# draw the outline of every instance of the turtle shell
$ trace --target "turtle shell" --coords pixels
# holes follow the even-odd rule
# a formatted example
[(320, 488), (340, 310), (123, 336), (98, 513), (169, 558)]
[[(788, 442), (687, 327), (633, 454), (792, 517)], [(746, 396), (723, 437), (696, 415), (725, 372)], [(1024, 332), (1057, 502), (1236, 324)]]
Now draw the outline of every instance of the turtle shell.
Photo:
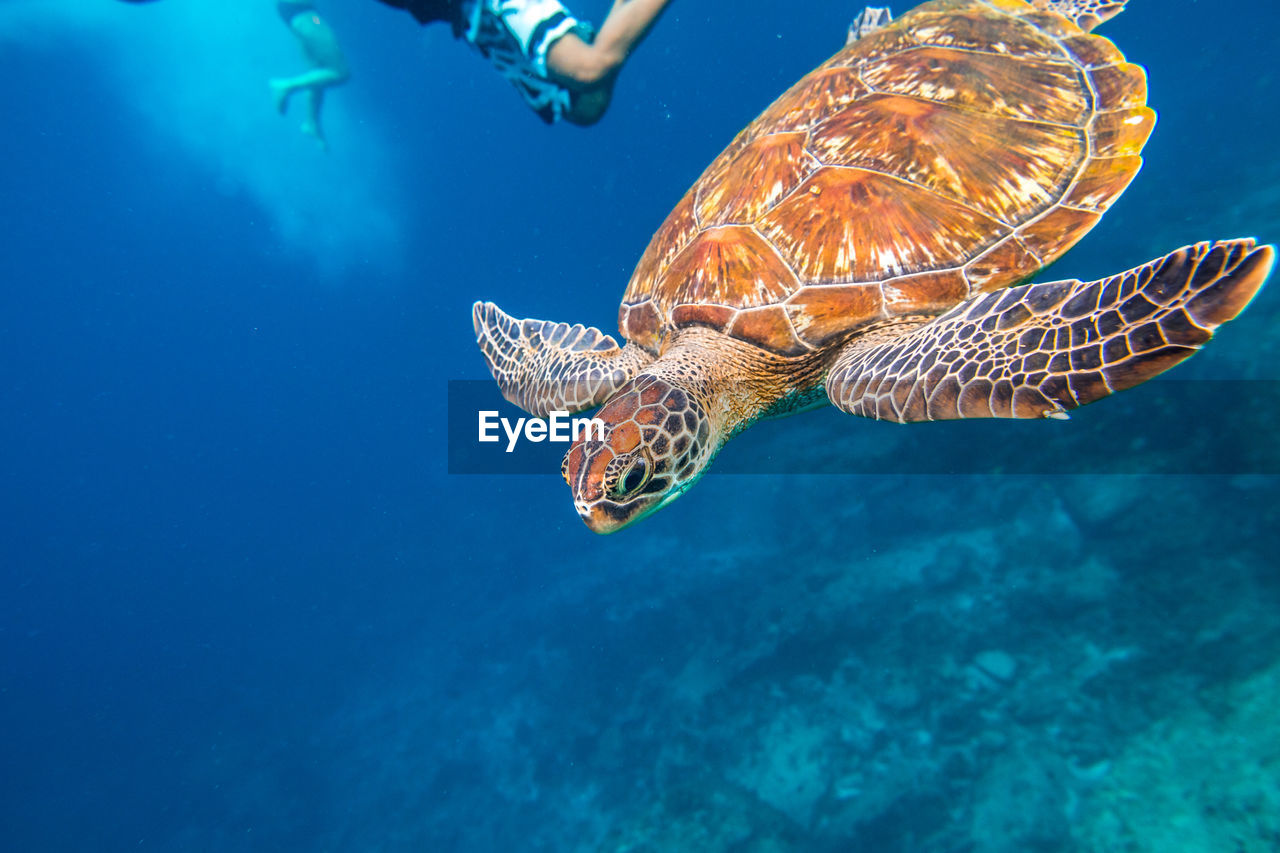
[(973, 294), (1019, 283), (1059, 257), (1088, 231), (1136, 174), (1156, 115), (1146, 107), (1146, 76), (1106, 39), (1084, 33), (1066, 18), (1018, 0), (933, 0), (847, 47), (793, 86), (738, 135), (683, 197), (654, 236), (630, 279), (618, 322), (625, 337), (657, 354), (668, 331), (691, 325), (708, 326), (782, 355), (801, 355), (845, 339), (863, 326), (895, 316), (940, 313)]

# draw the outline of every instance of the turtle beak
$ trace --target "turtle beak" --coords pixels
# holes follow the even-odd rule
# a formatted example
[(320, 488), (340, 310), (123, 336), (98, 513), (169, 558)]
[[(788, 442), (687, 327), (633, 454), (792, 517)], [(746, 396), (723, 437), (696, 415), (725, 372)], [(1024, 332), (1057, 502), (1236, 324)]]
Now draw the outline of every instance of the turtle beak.
[(659, 501), (635, 502), (620, 504), (607, 500), (599, 500), (591, 502), (575, 501), (575, 507), (581, 519), (594, 532), (600, 534), (609, 534), (619, 531), (652, 514), (668, 504), (681, 494), (681, 490), (674, 490)]
[(575, 505), (580, 517), (590, 530), (599, 534), (608, 534), (621, 529), (631, 521), (616, 510), (622, 509), (615, 504), (603, 501), (599, 501), (588, 504), (579, 500)]

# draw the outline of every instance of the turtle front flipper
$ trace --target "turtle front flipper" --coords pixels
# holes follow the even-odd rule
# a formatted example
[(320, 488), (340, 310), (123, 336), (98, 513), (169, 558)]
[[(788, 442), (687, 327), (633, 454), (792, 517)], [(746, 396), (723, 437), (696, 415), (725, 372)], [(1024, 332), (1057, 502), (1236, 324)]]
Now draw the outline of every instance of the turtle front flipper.
[(615, 339), (592, 327), (510, 317), (492, 303), (476, 302), (473, 307), (473, 322), (477, 340), (490, 370), (504, 397), (513, 404), (538, 417), (545, 417), (556, 411), (576, 412), (599, 406), (653, 359), (649, 354), (632, 343), (620, 348)]
[(1032, 0), (1033, 6), (1055, 12), (1068, 18), (1083, 30), (1087, 32), (1123, 11), (1127, 0)]
[(1089, 283), (1073, 280), (1017, 286), (978, 296), (898, 337), (858, 338), (847, 345), (830, 370), (825, 386), (832, 405), (851, 414), (901, 422), (982, 417), (1064, 417), (1064, 412), (1147, 380), (1189, 357), (1210, 339), (1218, 326), (1238, 315), (1266, 280), (1274, 262), (1275, 248), (1244, 239), (1192, 245), (1122, 274)]

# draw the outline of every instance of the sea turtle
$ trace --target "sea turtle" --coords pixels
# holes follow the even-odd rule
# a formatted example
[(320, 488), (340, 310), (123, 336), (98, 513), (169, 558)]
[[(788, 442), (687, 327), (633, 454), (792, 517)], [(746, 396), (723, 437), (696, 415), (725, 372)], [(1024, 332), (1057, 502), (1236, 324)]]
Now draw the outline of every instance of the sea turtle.
[(618, 321), (626, 346), (594, 328), (510, 317), (488, 302), (472, 310), (478, 342), (505, 398), (537, 416), (602, 406), (605, 439), (588, 435), (573, 443), (561, 466), (582, 519), (596, 532), (614, 531), (666, 505), (697, 481), (726, 440), (756, 421), (829, 403), (850, 414), (903, 423), (969, 417), (1064, 417), (1066, 411), (1142, 382), (1189, 356), (1247, 304), (1271, 270), (1275, 250), (1248, 239), (1196, 244), (1106, 280), (1021, 284), (1080, 240), (1134, 177), (1156, 116), (1146, 105), (1146, 72), (1089, 29), (1119, 11), (1124, 0), (934, 0), (856, 39), (785, 93), (737, 136), (680, 201), (652, 239), (626, 288)]

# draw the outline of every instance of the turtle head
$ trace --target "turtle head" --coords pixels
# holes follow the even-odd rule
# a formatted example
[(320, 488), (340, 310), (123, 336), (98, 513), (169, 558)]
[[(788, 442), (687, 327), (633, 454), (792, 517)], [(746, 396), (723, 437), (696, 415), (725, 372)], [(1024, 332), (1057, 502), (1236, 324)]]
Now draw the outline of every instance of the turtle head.
[(612, 533), (658, 510), (687, 490), (703, 473), (717, 449), (712, 423), (704, 407), (685, 390), (655, 375), (642, 375), (622, 387), (595, 416), (604, 423), (604, 436), (589, 431), (574, 443), (562, 462), (562, 474), (574, 493), (575, 505), (584, 522), (596, 533)]

